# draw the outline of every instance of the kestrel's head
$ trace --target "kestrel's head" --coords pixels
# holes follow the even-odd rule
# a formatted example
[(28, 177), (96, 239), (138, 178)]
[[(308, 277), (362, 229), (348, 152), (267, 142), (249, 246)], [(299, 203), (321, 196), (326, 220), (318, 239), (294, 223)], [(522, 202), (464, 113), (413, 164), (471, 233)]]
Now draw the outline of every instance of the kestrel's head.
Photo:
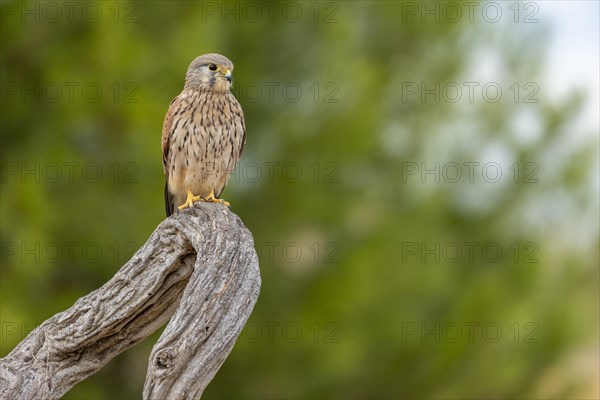
[(186, 81), (185, 86), (188, 88), (211, 90), (222, 92), (229, 90), (231, 86), (232, 74), (234, 66), (232, 62), (226, 57), (219, 54), (212, 53), (197, 57), (190, 65), (186, 74)]

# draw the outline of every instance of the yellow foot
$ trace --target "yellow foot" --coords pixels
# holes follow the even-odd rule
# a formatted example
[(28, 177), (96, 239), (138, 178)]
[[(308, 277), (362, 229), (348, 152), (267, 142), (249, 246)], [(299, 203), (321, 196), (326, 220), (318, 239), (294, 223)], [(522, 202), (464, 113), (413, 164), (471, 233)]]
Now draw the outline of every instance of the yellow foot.
[(223, 204), (228, 207), (230, 206), (230, 203), (222, 199), (219, 199), (214, 196), (214, 191), (211, 191), (209, 195), (204, 198), (203, 200), (207, 202), (215, 202)]
[(190, 190), (188, 190), (187, 193), (187, 198), (183, 205), (178, 206), (179, 211), (180, 210), (193, 207), (194, 202), (204, 200), (199, 196), (194, 196)]

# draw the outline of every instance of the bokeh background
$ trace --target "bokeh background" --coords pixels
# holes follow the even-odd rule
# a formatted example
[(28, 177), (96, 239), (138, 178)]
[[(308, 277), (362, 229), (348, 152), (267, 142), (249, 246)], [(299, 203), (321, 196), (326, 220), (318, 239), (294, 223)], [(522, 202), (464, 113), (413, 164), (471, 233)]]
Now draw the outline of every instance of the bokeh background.
[[(206, 399), (403, 398), (561, 398), (599, 398), (598, 2), (333, 2), (21, 2), (3, 1), (1, 19), (1, 295), (1, 356), (6, 355), (31, 329), (110, 279), (164, 218), (160, 133), (168, 104), (181, 90), (187, 65), (198, 55), (215, 51), (229, 56), (236, 65), (234, 91), (245, 110), (248, 134), (247, 149), (223, 196), (253, 233), (263, 278), (262, 292), (253, 314), (227, 361), (204, 394)], [(140, 399), (148, 356), (159, 331), (68, 392), (66, 399)]]

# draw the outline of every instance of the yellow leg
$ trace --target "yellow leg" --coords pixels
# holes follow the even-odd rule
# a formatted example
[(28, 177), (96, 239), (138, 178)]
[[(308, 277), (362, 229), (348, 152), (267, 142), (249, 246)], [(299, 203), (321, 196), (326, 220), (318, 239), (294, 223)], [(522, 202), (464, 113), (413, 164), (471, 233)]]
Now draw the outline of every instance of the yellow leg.
[(223, 204), (229, 207), (230, 205), (230, 203), (222, 199), (217, 199), (214, 195), (214, 191), (211, 191), (209, 195), (204, 198), (204, 201), (211, 202), (215, 202)]
[(204, 200), (199, 196), (194, 196), (192, 192), (189, 190), (187, 190), (187, 198), (183, 205), (178, 206), (179, 211), (180, 210), (193, 207), (194, 202)]

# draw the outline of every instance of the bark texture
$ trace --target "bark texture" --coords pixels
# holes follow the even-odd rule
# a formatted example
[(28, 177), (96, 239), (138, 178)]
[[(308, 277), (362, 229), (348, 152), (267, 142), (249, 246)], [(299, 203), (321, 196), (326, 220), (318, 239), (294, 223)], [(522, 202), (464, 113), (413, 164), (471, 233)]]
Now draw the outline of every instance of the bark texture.
[(261, 281), (252, 235), (237, 216), (224, 206), (216, 203), (197, 203), (195, 208), (179, 212), (162, 222), (135, 255), (102, 287), (77, 300), (72, 307), (51, 317), (30, 333), (13, 351), (0, 361), (0, 399), (58, 399), (76, 384), (93, 374), (119, 353), (138, 343), (170, 320), (165, 330), (151, 352), (143, 394), (143, 399), (198, 399), (228, 355), (251, 313), (259, 293)]

